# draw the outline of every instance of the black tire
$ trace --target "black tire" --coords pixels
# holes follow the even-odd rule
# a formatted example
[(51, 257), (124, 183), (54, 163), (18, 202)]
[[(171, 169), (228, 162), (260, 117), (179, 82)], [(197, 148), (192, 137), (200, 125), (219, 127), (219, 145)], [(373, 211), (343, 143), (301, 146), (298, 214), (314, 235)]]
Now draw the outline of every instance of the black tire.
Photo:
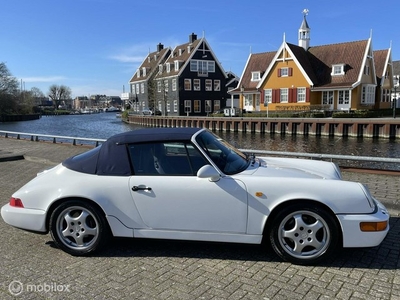
[(315, 206), (300, 204), (294, 204), (283, 209), (273, 218), (268, 234), (271, 245), (276, 254), (284, 260), (295, 264), (306, 265), (311, 265), (319, 262), (332, 255), (338, 246), (341, 235), (337, 222), (332, 215), (322, 208)]
[(109, 226), (104, 216), (104, 214), (91, 204), (80, 200), (70, 200), (59, 205), (52, 213), (50, 219), (50, 229), (51, 235), (55, 243), (59, 248), (68, 253), (75, 256), (80, 256), (89, 254), (101, 249), (110, 237), (110, 231)]

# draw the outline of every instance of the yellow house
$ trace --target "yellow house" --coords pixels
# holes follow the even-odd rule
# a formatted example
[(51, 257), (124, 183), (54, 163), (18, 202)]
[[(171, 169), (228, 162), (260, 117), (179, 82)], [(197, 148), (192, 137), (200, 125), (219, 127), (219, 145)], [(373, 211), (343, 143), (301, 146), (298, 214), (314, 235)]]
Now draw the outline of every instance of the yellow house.
[(298, 46), (284, 41), (276, 52), (250, 54), (238, 86), (231, 93), (240, 95), (240, 107), (250, 112), (279, 111), (305, 111), (311, 109), (329, 111), (345, 111), (382, 108), (390, 108), (390, 91), (393, 86), (393, 71), (391, 55), (391, 49), (373, 51), (371, 39), (310, 47), (310, 30), (306, 18), (306, 11), (298, 35)]

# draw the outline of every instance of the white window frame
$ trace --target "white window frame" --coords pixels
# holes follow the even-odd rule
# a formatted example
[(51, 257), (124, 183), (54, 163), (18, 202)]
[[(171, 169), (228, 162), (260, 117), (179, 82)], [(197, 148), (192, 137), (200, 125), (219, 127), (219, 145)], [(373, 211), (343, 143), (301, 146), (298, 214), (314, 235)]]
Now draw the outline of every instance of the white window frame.
[(144, 87), (144, 83), (141, 83), (141, 92), (143, 95), (145, 90)]
[(167, 101), (167, 112), (170, 112), (170, 108), (171, 104), (170, 106), (170, 101)]
[(168, 80), (164, 80), (164, 92), (168, 92), (169, 88), (169, 84)]
[(339, 90), (338, 93), (338, 104), (341, 105), (348, 105), (350, 102), (350, 91), (348, 90)]
[(177, 81), (176, 78), (173, 78), (172, 81), (172, 91), (176, 91), (177, 89), (177, 83), (176, 85)]
[(133, 95), (136, 94), (135, 85), (134, 84), (130, 87), (132, 87), (132, 92), (131, 92)]
[(174, 112), (177, 112), (178, 110), (178, 100), (174, 100), (173, 102), (173, 106)]
[(297, 102), (300, 103), (305, 103), (306, 101), (306, 88), (304, 87), (298, 87), (297, 90)]
[(281, 88), (280, 91), (280, 103), (288, 103), (288, 99), (289, 95), (288, 90), (290, 89), (286, 88)]
[(361, 104), (366, 105), (371, 105), (375, 104), (375, 95), (376, 89), (375, 85), (366, 84), (362, 86), (362, 93)]
[(179, 61), (174, 61), (174, 70), (177, 71), (179, 70)]
[(251, 76), (252, 74), (251, 81), (259, 81), (261, 79), (260, 75), (260, 71), (255, 71), (257, 72), (253, 72), (252, 71)]
[(201, 111), (201, 100), (194, 100), (193, 107), (194, 105), (194, 113), (200, 113)]
[(214, 100), (214, 112), (219, 111), (221, 108), (220, 104), (220, 100)]
[(146, 74), (146, 67), (143, 67), (142, 70), (143, 75), (145, 78)]
[(333, 66), (332, 64), (332, 69), (331, 76), (338, 76), (343, 75), (345, 74), (344, 69), (344, 64), (334, 64)]
[(264, 92), (264, 106), (268, 106), (268, 104), (272, 103), (272, 89), (265, 89)]
[(166, 69), (167, 73), (170, 73), (171, 69), (170, 67), (170, 63), (166, 63)]
[(205, 100), (205, 111), (206, 113), (210, 113), (211, 111), (212, 105), (212, 101), (210, 100)]
[(221, 85), (221, 81), (219, 80), (214, 80), (214, 91), (220, 91)]
[(288, 77), (289, 75), (289, 68), (287, 67), (283, 67), (285, 68), (281, 68), (280, 71), (280, 77)]
[(191, 113), (191, 108), (192, 110), (191, 105), (192, 107), (191, 103), (191, 100), (184, 100), (184, 107), (185, 113)]
[(161, 82), (159, 79), (157, 82), (157, 92), (161, 92)]
[[(191, 79), (184, 79), (184, 90), (187, 91), (191, 91), (192, 89), (192, 84)], [(187, 86), (187, 82), (188, 84), (188, 89)]]
[(210, 79), (206, 79), (205, 82), (205, 91), (212, 91), (212, 80)]
[(193, 79), (193, 90), (196, 91), (200, 91), (201, 89), (201, 84), (200, 79)]
[(334, 91), (323, 91), (322, 94), (322, 104), (325, 105), (333, 105), (334, 97)]

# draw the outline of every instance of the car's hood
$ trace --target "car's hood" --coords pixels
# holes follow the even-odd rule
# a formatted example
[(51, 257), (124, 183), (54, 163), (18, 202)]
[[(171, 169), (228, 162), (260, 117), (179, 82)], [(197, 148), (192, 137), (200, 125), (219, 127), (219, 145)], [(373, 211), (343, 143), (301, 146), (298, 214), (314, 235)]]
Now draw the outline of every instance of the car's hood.
[(341, 179), (340, 169), (334, 164), (330, 162), (317, 161), (311, 160), (287, 158), (280, 158), (258, 157), (258, 168), (252, 168), (248, 169), (249, 173), (252, 173), (253, 176), (274, 177), (299, 178)]

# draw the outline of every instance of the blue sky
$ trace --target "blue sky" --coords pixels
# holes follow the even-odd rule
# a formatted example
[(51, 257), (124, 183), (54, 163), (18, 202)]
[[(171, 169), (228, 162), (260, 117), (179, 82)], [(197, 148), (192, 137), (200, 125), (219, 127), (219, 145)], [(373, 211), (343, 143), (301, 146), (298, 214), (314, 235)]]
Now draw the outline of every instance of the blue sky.
[(400, 60), (400, 1), (394, 0), (379, 2), (368, 0), (363, 1), (289, 0), (284, 1), (250, 0), (204, 0), (200, 1), (178, 0), (171, 1), (153, 0), (76, 0), (72, 1), (36, 0), (11, 0), (2, 2), (0, 13), (0, 61), (5, 63), (12, 74), (27, 91), (36, 86), (46, 94), (52, 84), (65, 85), (71, 88), (73, 97), (100, 94), (116, 96), (129, 89), (129, 80), (148, 53), (155, 51), (158, 43), (173, 47), (188, 41), (188, 36), (193, 32), (200, 37), (205, 36), (224, 69), (241, 75), (250, 51), (254, 53), (278, 50), (285, 34), (287, 42), (297, 44), (297, 34), (303, 17), (302, 12), (306, 7), (309, 11), (307, 20), (311, 30), (311, 46), (368, 39), (372, 33), (373, 50), (386, 49), (392, 44), (392, 60)]

